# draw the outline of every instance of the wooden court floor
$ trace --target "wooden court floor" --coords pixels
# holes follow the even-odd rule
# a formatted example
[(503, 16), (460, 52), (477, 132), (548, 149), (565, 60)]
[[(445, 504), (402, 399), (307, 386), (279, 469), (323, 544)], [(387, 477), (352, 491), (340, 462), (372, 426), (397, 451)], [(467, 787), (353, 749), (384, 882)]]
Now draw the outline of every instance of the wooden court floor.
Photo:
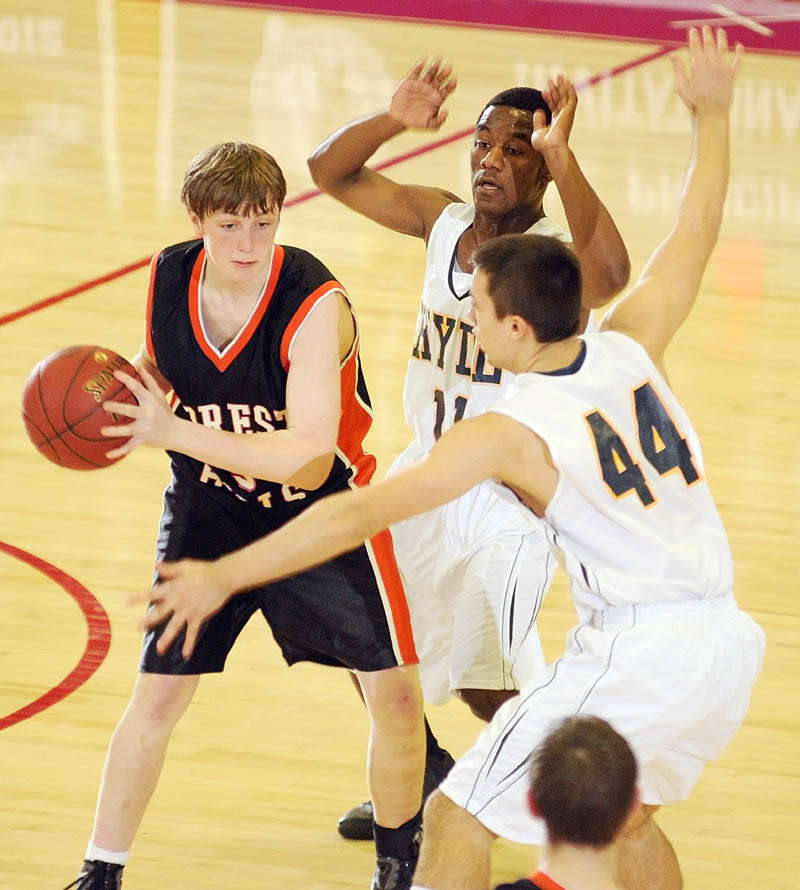
[[(588, 176), (612, 212), (629, 247), (635, 277), (673, 218), (689, 144), (688, 119), (672, 92), (671, 67), (655, 43), (153, 0), (64, 4), (50, 0), (5, 0), (0, 11), (0, 268), (0, 561), (3, 633), (0, 639), (0, 888), (57, 890), (73, 879), (86, 846), (106, 743), (131, 691), (140, 640), (126, 596), (149, 585), (166, 457), (140, 450), (109, 470), (81, 474), (50, 465), (29, 446), (20, 421), (19, 398), (28, 372), (39, 359), (61, 346), (97, 342), (131, 356), (144, 337), (145, 260), (159, 248), (190, 236), (177, 195), (184, 166), (207, 144), (230, 139), (258, 142), (279, 158), (290, 185), (279, 240), (316, 252), (347, 286), (357, 308), (376, 419), (369, 441), (382, 473), (408, 439), (400, 396), (422, 275), (423, 244), (375, 227), (313, 192), (304, 157), (339, 124), (387, 104), (392, 88), (418, 56), (440, 54), (453, 61), (461, 79), (441, 134), (406, 133), (380, 151), (381, 162), (413, 153), (388, 171), (401, 180), (440, 185), (468, 197), (468, 130), (488, 97), (515, 83), (538, 84), (557, 71), (584, 83), (572, 144)], [(673, 383), (704, 441), (707, 472), (731, 537), (737, 568), (736, 596), (768, 632), (767, 657), (745, 724), (719, 763), (708, 766), (689, 800), (662, 813), (660, 822), (675, 844), (691, 890), (725, 890), (733, 885), (787, 890), (798, 886), (800, 815), (800, 574), (798, 361), (800, 252), (800, 63), (796, 54), (761, 52), (746, 57), (734, 109), (733, 172), (724, 228), (696, 310), (667, 356)], [(371, 846), (340, 840), (334, 828), (339, 813), (366, 796), (363, 757), (368, 723), (343, 674), (311, 665), (286, 669), (267, 630), (253, 621), (232, 654), (225, 674), (207, 678), (172, 741), (165, 770), (126, 869), (126, 887), (243, 890), (365, 888), (371, 872)], [(480, 725), (455, 701), (429, 714), (441, 740), (457, 756), (468, 748)], [(539, 626), (548, 655), (559, 653), (573, 615), (560, 577), (543, 608)], [(534, 865), (536, 850), (500, 843), (494, 860), (496, 880), (517, 877)], [(560, 219), (558, 200), (551, 194), (549, 211)]]

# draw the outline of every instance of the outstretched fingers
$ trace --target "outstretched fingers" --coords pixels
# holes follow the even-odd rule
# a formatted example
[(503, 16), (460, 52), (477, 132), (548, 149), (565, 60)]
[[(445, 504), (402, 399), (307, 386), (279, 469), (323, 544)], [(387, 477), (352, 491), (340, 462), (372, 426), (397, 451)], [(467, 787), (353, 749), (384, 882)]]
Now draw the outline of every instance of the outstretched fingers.
[(389, 114), (406, 127), (416, 127), (428, 129), (438, 129), (447, 118), (448, 113), (442, 106), (446, 99), (456, 89), (457, 79), (453, 73), (452, 65), (443, 61), (441, 57), (436, 57), (429, 62), (426, 58), (419, 59), (396, 88), (390, 101)]
[(690, 57), (694, 66), (705, 63), (709, 65), (727, 67), (735, 70), (739, 65), (743, 50), (742, 46), (738, 41), (732, 52), (729, 47), (726, 30), (720, 28), (714, 29), (706, 24), (700, 32), (695, 28), (690, 28), (689, 39), (689, 47)]
[(444, 62), (440, 57), (433, 59), (421, 79), (435, 88), (439, 93), (443, 100), (455, 90), (457, 83), (457, 79), (453, 73), (453, 67), (452, 63)]
[[(558, 126), (567, 139), (570, 135), (573, 124), (578, 101), (577, 91), (570, 80), (560, 74), (555, 78), (548, 79), (546, 88), (542, 90), (542, 96), (547, 103), (551, 113), (551, 126)], [(534, 127), (536, 130), (536, 120), (534, 120)]]
[(423, 57), (416, 61), (406, 76), (408, 78), (420, 79), (425, 68), (426, 64), (426, 59)]
[(689, 59), (688, 68), (678, 54), (672, 54), (671, 58), (675, 73), (676, 92), (695, 115), (703, 112), (727, 113), (732, 99), (735, 77), (743, 55), (742, 44), (737, 44), (734, 50), (730, 50), (724, 29), (713, 30), (705, 25), (701, 31), (695, 28), (690, 29), (688, 41)]

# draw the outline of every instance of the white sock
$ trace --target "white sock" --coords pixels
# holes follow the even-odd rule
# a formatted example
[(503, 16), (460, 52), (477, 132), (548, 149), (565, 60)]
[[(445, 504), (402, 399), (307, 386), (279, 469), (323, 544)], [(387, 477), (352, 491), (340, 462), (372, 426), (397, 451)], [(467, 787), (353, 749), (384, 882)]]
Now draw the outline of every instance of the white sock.
[(119, 852), (112, 852), (99, 847), (90, 841), (87, 847), (85, 858), (88, 860), (95, 860), (124, 866), (129, 858), (129, 851)]

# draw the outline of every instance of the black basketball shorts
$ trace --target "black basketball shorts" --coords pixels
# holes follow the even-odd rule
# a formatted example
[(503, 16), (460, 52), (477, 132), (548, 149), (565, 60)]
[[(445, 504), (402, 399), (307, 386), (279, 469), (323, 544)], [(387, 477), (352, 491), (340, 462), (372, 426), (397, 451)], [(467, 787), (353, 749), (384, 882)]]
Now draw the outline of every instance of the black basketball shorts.
[[(183, 632), (162, 657), (155, 650), (163, 625), (146, 633), (139, 668), (142, 672), (185, 675), (223, 671), (226, 658), (241, 630), (256, 611), (260, 611), (268, 623), (287, 663), (306, 661), (364, 671), (374, 671), (417, 662), (407, 605), (388, 530), (359, 548), (295, 576), (234, 596), (220, 612), (210, 618), (201, 630), (192, 656), (185, 661), (181, 654)], [(157, 547), (158, 559), (168, 561), (184, 558), (212, 559), (250, 543), (265, 534), (265, 526), (224, 508), (220, 502), (198, 490), (183, 488), (178, 495), (171, 487), (166, 490)]]

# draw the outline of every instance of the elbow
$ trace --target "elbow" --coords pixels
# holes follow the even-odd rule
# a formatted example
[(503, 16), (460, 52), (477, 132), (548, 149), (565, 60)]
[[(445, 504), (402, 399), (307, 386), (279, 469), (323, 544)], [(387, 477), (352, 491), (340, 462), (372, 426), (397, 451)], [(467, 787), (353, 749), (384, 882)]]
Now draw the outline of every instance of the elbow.
[(351, 186), (358, 176), (358, 171), (343, 170), (339, 168), (339, 163), (336, 159), (329, 156), (327, 142), (314, 149), (307, 159), (307, 166), (311, 177), (315, 185), (322, 191), (339, 200), (346, 190)]
[(582, 303), (585, 308), (592, 309), (599, 308), (605, 305), (625, 288), (629, 282), (631, 269), (630, 261), (626, 251), (623, 256), (605, 264), (604, 268), (594, 275), (585, 277), (584, 282)]
[(286, 484), (309, 491), (317, 490), (326, 482), (332, 470), (335, 458), (335, 452), (331, 452), (315, 456), (306, 462), (296, 470), (292, 474), (286, 481)]
[(323, 165), (321, 162), (321, 156), (323, 153), (323, 146), (319, 146), (308, 156), (307, 161), (309, 172), (314, 183), (320, 188), (325, 190), (323, 183), (324, 179), (323, 170)]
[(630, 279), (631, 267), (630, 260), (626, 250), (623, 256), (619, 258), (617, 262), (609, 265), (608, 274), (608, 294), (606, 302), (621, 292), (628, 284)]
[(307, 164), (311, 178), (316, 186), (324, 192), (332, 194), (336, 193), (337, 189), (341, 185), (341, 181), (331, 172), (329, 163), (326, 158), (327, 152), (327, 144), (323, 143), (311, 152), (307, 159)]

